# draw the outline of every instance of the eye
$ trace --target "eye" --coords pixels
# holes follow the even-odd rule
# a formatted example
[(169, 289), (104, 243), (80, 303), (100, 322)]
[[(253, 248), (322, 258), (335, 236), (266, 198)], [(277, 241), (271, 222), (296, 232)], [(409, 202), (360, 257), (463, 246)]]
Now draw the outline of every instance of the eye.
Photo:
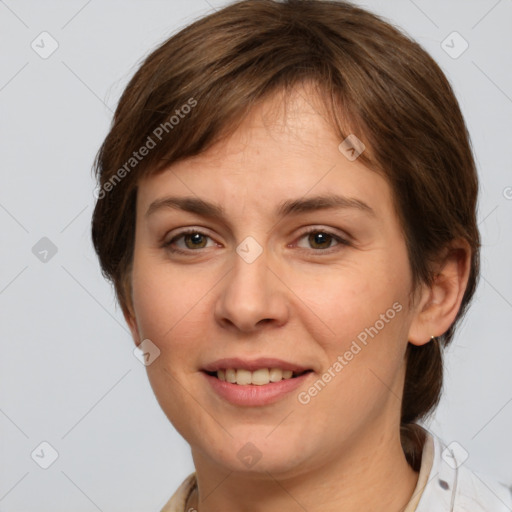
[[(318, 250), (315, 252), (324, 251), (337, 246), (335, 245), (349, 245), (349, 242), (338, 235), (322, 229), (316, 228), (312, 228), (307, 231), (301, 235), (300, 239), (306, 238), (309, 247)], [(331, 243), (335, 242), (334, 246)]]
[[(177, 234), (162, 246), (172, 253), (180, 253), (184, 254), (214, 246), (216, 245), (208, 235), (196, 229), (190, 229)], [(309, 247), (305, 247), (297, 244), (298, 247), (309, 249), (314, 249), (314, 252), (332, 252), (331, 249), (335, 250), (336, 245), (351, 245), (348, 241), (341, 237), (324, 229), (312, 228), (300, 235), (299, 240), (306, 239)], [(213, 242), (208, 246), (208, 240)]]
[[(164, 247), (168, 249), (169, 251), (179, 253), (184, 253), (198, 249), (202, 249), (207, 247), (207, 241), (210, 237), (200, 231), (191, 229), (180, 233), (175, 236), (169, 241), (164, 243)], [(177, 242), (181, 240), (181, 238), (185, 246), (179, 246)]]

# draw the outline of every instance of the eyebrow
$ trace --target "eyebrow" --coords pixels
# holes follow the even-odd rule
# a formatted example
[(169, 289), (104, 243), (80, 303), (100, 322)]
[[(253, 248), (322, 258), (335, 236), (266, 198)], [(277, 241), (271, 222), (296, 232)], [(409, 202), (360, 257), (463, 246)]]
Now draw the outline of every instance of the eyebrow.
[[(356, 209), (376, 217), (374, 210), (366, 203), (358, 199), (332, 194), (327, 195), (320, 195), (304, 199), (302, 198), (284, 201), (276, 208), (276, 216), (296, 215), (320, 210), (335, 209)], [(171, 208), (185, 211), (206, 217), (215, 218), (222, 218), (226, 215), (223, 206), (194, 197), (164, 197), (151, 203), (146, 212), (147, 217), (162, 209)]]

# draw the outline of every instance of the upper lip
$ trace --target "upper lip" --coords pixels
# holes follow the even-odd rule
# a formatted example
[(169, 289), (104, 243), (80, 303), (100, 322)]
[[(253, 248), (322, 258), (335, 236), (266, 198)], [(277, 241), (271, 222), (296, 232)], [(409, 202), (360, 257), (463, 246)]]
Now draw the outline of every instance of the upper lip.
[(246, 360), (239, 358), (226, 358), (220, 359), (208, 364), (202, 368), (203, 371), (212, 372), (228, 369), (243, 369), (253, 371), (264, 368), (278, 368), (284, 370), (290, 370), (297, 373), (312, 369), (307, 367), (279, 359), (267, 357), (261, 357), (259, 358), (250, 360)]

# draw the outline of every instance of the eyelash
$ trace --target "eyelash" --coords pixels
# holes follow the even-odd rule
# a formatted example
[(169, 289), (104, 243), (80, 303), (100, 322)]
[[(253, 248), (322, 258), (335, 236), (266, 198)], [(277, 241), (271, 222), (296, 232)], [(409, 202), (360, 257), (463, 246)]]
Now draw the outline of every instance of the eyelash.
[[(311, 249), (312, 252), (318, 253), (329, 254), (335, 251), (338, 245), (347, 246), (351, 245), (347, 240), (339, 236), (328, 230), (316, 228), (311, 228), (300, 235), (299, 240), (312, 233), (321, 233), (329, 236), (339, 244), (325, 249)], [(171, 253), (188, 254), (199, 251), (194, 249), (185, 250), (173, 248), (171, 245), (181, 238), (189, 234), (198, 234), (211, 239), (210, 236), (197, 229), (188, 229), (179, 233), (170, 240), (164, 243), (163, 247)]]

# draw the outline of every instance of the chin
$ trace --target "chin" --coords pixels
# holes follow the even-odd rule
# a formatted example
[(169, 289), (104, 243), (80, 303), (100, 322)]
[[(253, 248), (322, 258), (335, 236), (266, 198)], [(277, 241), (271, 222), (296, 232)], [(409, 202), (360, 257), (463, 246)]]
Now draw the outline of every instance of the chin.
[[(260, 435), (233, 436), (228, 442), (220, 443), (210, 443), (200, 449), (216, 464), (220, 464), (226, 471), (246, 474), (251, 477), (260, 475), (267, 480), (269, 472), (274, 477), (282, 476), (282, 477), (295, 475), (301, 473), (301, 467), (305, 464), (307, 457), (302, 443), (294, 443), (289, 439), (271, 439), (272, 435), (268, 437), (268, 430), (265, 428), (265, 432)], [(212, 450), (212, 446), (218, 448)]]

